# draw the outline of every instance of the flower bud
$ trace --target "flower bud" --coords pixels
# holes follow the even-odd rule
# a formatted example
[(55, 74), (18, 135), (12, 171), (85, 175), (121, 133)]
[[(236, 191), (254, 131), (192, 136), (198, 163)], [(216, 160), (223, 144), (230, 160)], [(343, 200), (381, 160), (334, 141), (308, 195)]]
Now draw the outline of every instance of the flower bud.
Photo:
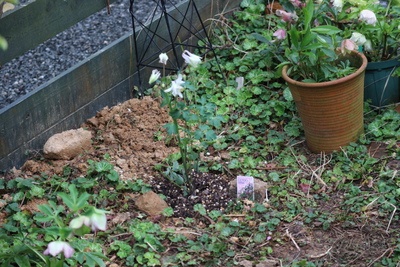
[(157, 81), (161, 75), (160, 71), (156, 69), (155, 68), (152, 72), (152, 73), (149, 79), (149, 84), (151, 84)]
[(165, 53), (161, 53), (159, 56), (160, 61), (158, 62), (163, 64), (165, 65), (167, 64), (168, 58), (167, 54)]

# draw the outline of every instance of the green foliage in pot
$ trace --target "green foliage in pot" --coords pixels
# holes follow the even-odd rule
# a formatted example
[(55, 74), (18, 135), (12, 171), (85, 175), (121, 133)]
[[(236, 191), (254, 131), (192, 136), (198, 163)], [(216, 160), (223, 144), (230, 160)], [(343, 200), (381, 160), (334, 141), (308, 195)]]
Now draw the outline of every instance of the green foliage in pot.
[[(340, 40), (337, 35), (342, 31), (338, 28), (331, 25), (329, 15), (334, 11), (329, 1), (323, 1), (316, 3), (309, 1), (305, 4), (298, 1), (291, 2), (282, 2), (286, 10), (276, 10), (276, 15), (282, 18), (280, 22), (280, 28), (274, 34), (277, 47), (282, 47), (283, 53), (279, 57), (282, 63), (277, 67), (289, 66), (288, 73), (291, 78), (298, 81), (314, 83), (335, 80), (353, 73), (355, 69), (346, 61), (337, 60), (339, 56), (338, 50), (345, 54), (354, 48), (351, 42)], [(342, 50), (337, 49), (341, 41), (342, 41)]]

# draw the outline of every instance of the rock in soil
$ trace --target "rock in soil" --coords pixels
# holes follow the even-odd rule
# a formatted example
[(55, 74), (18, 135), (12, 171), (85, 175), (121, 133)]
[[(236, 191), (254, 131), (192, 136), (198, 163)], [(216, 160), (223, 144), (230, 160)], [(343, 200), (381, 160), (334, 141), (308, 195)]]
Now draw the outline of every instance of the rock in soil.
[(67, 160), (71, 159), (88, 150), (91, 148), (91, 144), (92, 132), (80, 128), (76, 130), (71, 130), (65, 131), (61, 133), (56, 134), (50, 137), (45, 144), (43, 149), (44, 155), (47, 159), (54, 159)]

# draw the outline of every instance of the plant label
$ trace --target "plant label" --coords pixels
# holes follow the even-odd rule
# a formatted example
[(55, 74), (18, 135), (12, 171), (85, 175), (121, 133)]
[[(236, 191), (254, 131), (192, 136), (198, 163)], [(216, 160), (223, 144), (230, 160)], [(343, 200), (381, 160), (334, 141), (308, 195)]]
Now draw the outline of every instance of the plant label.
[(253, 177), (243, 176), (238, 176), (237, 179), (237, 198), (241, 198), (251, 200), (253, 201), (254, 199), (254, 179)]

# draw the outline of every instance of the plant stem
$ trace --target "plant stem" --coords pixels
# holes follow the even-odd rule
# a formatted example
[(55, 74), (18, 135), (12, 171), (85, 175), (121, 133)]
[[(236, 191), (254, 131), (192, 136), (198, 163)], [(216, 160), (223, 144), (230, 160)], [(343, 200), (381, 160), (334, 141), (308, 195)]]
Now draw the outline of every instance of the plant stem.
[[(181, 155), (183, 168), (184, 170), (182, 174), (185, 182), (190, 188), (190, 193), (192, 190), (192, 182), (190, 178), (190, 175), (188, 175), (187, 156), (187, 145), (182, 142), (180, 135), (179, 126), (178, 122), (176, 118), (173, 118), (173, 122), (176, 130), (176, 134)], [(172, 106), (172, 101), (168, 101), (168, 105), (170, 110), (171, 111), (176, 108), (177, 104), (175, 102), (175, 107)], [(174, 98), (174, 101), (177, 102), (176, 98)]]

